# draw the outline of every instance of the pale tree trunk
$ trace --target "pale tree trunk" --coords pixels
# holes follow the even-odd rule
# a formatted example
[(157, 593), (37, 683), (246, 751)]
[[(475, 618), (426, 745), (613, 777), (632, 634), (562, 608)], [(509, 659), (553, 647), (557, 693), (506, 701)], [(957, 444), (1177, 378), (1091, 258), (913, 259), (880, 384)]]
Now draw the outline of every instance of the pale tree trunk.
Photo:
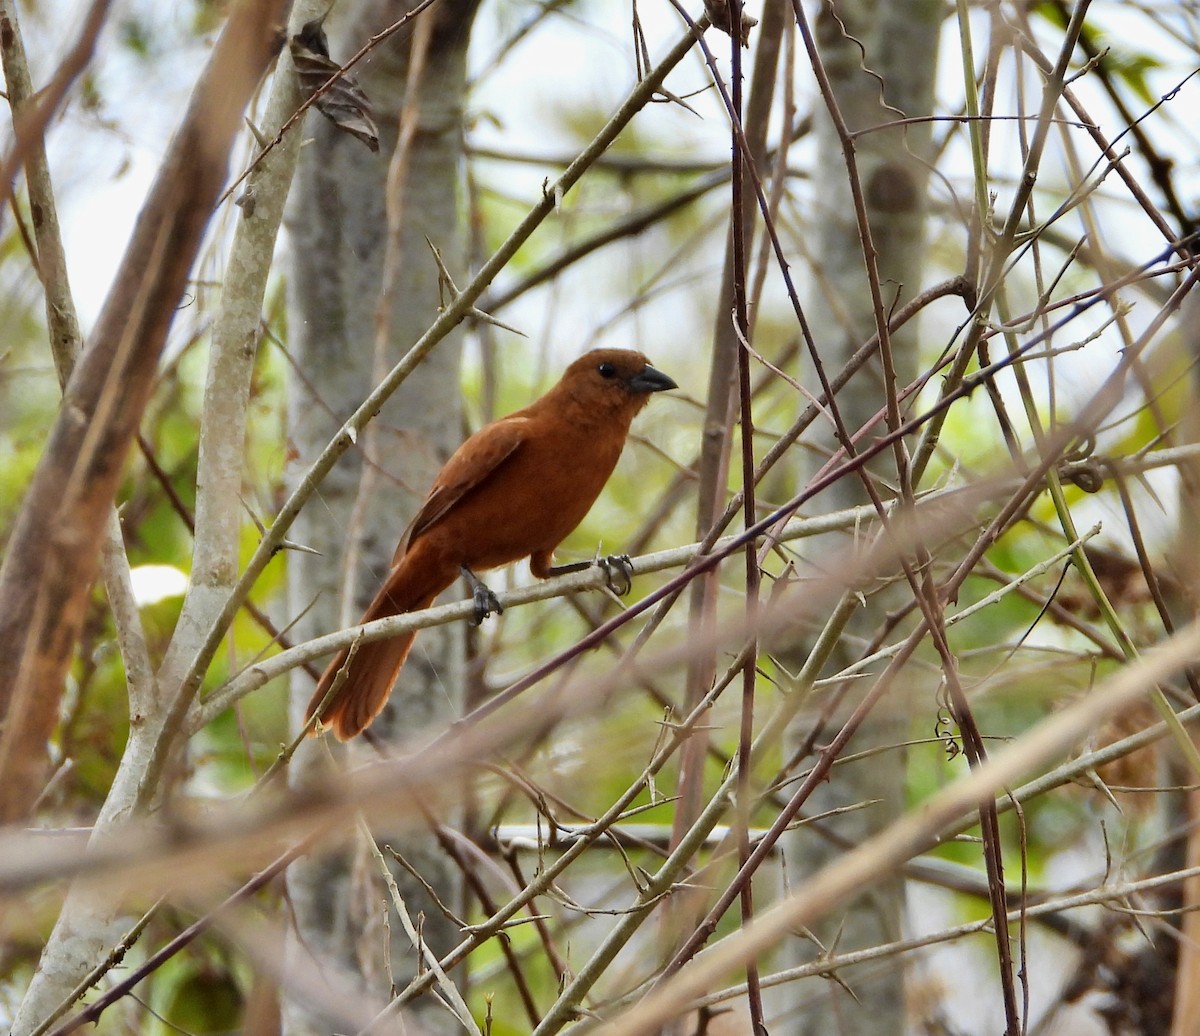
[[(815, 24), (818, 43), (838, 108), (850, 131), (931, 112), (942, 7), (928, 0), (893, 5), (882, 0), (840, 0), (832, 8), (823, 3)], [(815, 252), (822, 277), (806, 310), (827, 373), (836, 373), (856, 348), (877, 330), (842, 144), (818, 100), (818, 143)], [(914, 157), (926, 154), (929, 136), (925, 125), (871, 133), (855, 139), (855, 155), (877, 260), (885, 308), (910, 299), (921, 289), (926, 168)], [(894, 1034), (904, 1031), (904, 976), (899, 963), (840, 973), (854, 997), (832, 982), (794, 986), (786, 1031), (807, 1036)], [(905, 754), (897, 748), (841, 768), (811, 797), (807, 810), (813, 814), (855, 803), (875, 804), (829, 821), (829, 829), (857, 844), (904, 813)], [(903, 882), (898, 878), (871, 888), (815, 933), (827, 949), (846, 952), (899, 938), (904, 904)], [(855, 377), (836, 397), (845, 425), (852, 433), (883, 407), (885, 397), (879, 361)], [(846, 851), (801, 827), (786, 846), (788, 880), (793, 887)], [(851, 743), (851, 752), (903, 742), (907, 727), (903, 711), (886, 700)], [(845, 663), (883, 618), (887, 596), (872, 597), (847, 630)], [(900, 388), (912, 380), (917, 370), (916, 334), (912, 325), (891, 337)], [(833, 510), (867, 502), (862, 482), (851, 475), (821, 494), (821, 506)], [(845, 539), (810, 550), (815, 560), (851, 548)], [(895, 464), (873, 468), (894, 486)], [(797, 952), (810, 960), (818, 950), (797, 939)], [(820, 445), (831, 450), (837, 447), (831, 435)], [(796, 728), (802, 740), (812, 720)], [(880, 486), (885, 500), (894, 494)]]
[[(1177, 613), (1173, 617), (1177, 627), (1193, 619), (1197, 611), (1197, 590), (1200, 565), (1195, 548), (1196, 527), (1200, 512), (1200, 464), (1193, 459), (1179, 464), (1181, 481), (1176, 535), (1169, 554), (1169, 568), (1173, 576), (1168, 599)], [(1184, 1036), (1200, 1029), (1200, 880), (1193, 878), (1183, 883), (1181, 890), (1180, 938), (1174, 983), (1174, 1000), (1170, 1036)], [(1183, 793), (1183, 801), (1163, 798), (1175, 808), (1169, 820), (1188, 831), (1184, 867), (1200, 866), (1200, 793), (1194, 791)], [(1193, 291), (1185, 301), (1180, 313), (1179, 328), (1191, 356), (1200, 356), (1200, 302)], [(1182, 442), (1191, 443), (1200, 442), (1200, 425), (1194, 400), (1200, 396), (1200, 377), (1193, 371), (1191, 386), (1193, 405), (1187, 410), (1177, 437)], [(1183, 784), (1193, 779), (1185, 774), (1177, 782)]]
[[(306, 146), (287, 221), (293, 246), (289, 288), (289, 348), (299, 373), (289, 391), (293, 473), (300, 476), (370, 389), (435, 319), (439, 303), (438, 269), (428, 242), (433, 242), (457, 282), (462, 268), (463, 236), (459, 210), (466, 47), (476, 0), (441, 2), (378, 48), (355, 72), (374, 109), (382, 143), (377, 156), (314, 113), (308, 117)], [(388, 571), (395, 544), (437, 470), (462, 439), (458, 335), (450, 335), (394, 394), (356, 450), (335, 467), (296, 524), (291, 538), (321, 551), (321, 556), (294, 554), (289, 563), (289, 598), (294, 615), (316, 601), (296, 633), (311, 637), (355, 621)], [(306, 859), (291, 867), (287, 881), (298, 929), (288, 953), (313, 956), (324, 973), (375, 1003), (385, 1002), (390, 981), (401, 987), (415, 971), (416, 955), (395, 917), (390, 922), (392, 976), (387, 976), (382, 884), (359, 843)], [(460, 711), (464, 673), (462, 628), (450, 626), (422, 632), (387, 709), (370, 731), (388, 744), (405, 743), (416, 731), (450, 722)], [(343, 62), (375, 33), (402, 17), (409, 5), (364, 0), (339, 4), (326, 25), (332, 57)], [(455, 904), (458, 876), (431, 836), (410, 829), (400, 835), (376, 829), (375, 836), (403, 853), (447, 903)], [(397, 871), (401, 893), (429, 948), (441, 955), (456, 941), (457, 931), (406, 872)], [(339, 779), (321, 743), (308, 742), (296, 756), (292, 779), (299, 784)], [(292, 1002), (284, 1007), (285, 1029), (291, 1033), (329, 1032), (329, 1023)], [(422, 1032), (454, 1031), (445, 1011), (428, 999), (419, 1019)], [(299, 672), (292, 687), (296, 719), (313, 690), (312, 680)], [(361, 740), (335, 757), (372, 754)]]

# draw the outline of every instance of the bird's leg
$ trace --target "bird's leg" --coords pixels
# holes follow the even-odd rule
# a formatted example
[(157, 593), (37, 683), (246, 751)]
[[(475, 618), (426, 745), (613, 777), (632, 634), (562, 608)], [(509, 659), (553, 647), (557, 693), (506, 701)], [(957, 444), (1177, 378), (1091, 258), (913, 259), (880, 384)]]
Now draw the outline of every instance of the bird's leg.
[(481, 625), (484, 620), (493, 613), (498, 614), (503, 612), (503, 607), (493, 591), (464, 564), (460, 569), (461, 573), (471, 590), (475, 610), (474, 625)]
[(624, 596), (632, 590), (633, 567), (629, 555), (609, 555), (607, 556), (597, 556), (594, 560), (577, 562), (547, 568), (545, 578), (573, 573), (597, 566), (605, 571), (607, 586), (611, 591), (619, 596)]

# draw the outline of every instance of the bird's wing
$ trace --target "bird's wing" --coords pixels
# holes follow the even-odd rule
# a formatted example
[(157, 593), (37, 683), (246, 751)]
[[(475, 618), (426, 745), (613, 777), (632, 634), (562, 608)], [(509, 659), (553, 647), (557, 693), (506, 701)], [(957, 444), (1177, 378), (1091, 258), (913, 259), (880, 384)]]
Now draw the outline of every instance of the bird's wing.
[(392, 561), (395, 565), (404, 554), (411, 540), (427, 530), (445, 515), (465, 495), (485, 480), (512, 455), (528, 435), (528, 418), (513, 415), (487, 426), (466, 440), (445, 464), (420, 509), (401, 538)]

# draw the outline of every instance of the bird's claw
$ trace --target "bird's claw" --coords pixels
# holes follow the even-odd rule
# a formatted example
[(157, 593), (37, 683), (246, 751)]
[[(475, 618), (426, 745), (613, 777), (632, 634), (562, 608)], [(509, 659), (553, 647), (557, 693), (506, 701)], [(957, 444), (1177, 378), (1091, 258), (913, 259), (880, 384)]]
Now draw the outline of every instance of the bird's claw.
[(626, 596), (632, 589), (633, 567), (629, 555), (613, 555), (597, 558), (596, 562), (605, 572), (608, 589), (618, 596)]
[(504, 609), (496, 595), (481, 582), (473, 591), (473, 601), (475, 610), (473, 621), (476, 626), (481, 625), (486, 618), (493, 614), (501, 614)]
[(466, 566), (461, 566), (461, 572), (471, 588), (474, 608), (473, 625), (480, 626), (486, 618), (493, 614), (501, 614), (504, 609), (494, 592)]

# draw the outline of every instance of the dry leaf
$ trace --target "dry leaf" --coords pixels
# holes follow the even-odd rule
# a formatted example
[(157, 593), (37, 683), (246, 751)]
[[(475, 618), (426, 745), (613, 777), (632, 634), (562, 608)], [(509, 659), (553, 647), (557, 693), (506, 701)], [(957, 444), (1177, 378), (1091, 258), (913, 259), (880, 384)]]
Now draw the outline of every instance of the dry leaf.
[[(729, 0), (704, 0), (705, 11), (713, 26), (731, 35), (731, 20)], [(751, 28), (758, 23), (757, 19), (750, 16), (742, 10), (738, 36), (743, 47), (749, 47), (749, 36)]]
[[(340, 129), (359, 139), (373, 152), (379, 151), (378, 131), (374, 121), (369, 100), (350, 75), (342, 74), (315, 100), (315, 106)], [(298, 34), (292, 37), (289, 44), (302, 91), (309, 97), (313, 97), (340, 70), (340, 66), (330, 58), (327, 39), (322, 26), (322, 20), (318, 19), (306, 23)]]

